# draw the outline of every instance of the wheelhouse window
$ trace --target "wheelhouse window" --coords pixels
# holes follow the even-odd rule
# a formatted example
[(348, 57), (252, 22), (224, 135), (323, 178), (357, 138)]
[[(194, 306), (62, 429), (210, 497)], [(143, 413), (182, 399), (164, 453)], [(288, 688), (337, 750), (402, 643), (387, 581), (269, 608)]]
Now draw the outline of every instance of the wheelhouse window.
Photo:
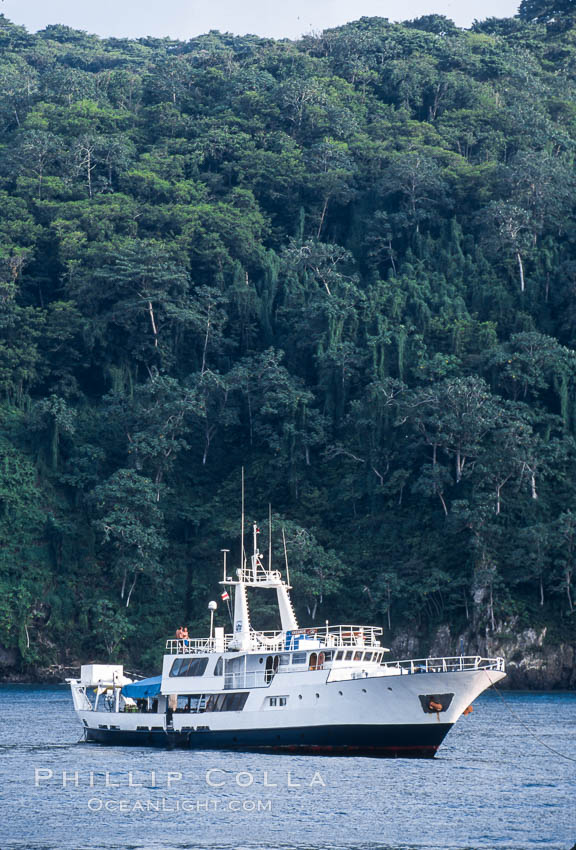
[(204, 674), (208, 663), (208, 658), (184, 658), (175, 660), (170, 671), (170, 677), (178, 677), (201, 676)]
[(302, 664), (306, 663), (307, 657), (306, 652), (295, 652), (292, 656), (292, 664)]

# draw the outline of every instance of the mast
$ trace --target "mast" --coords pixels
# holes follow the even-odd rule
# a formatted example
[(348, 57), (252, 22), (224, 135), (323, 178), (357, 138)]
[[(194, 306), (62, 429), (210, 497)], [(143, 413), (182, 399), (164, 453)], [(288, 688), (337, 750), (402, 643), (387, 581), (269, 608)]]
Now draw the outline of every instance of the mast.
[(289, 587), (290, 585), (288, 558), (286, 540), (284, 527), (282, 530), (283, 544), (285, 560), (286, 574), (286, 582)]
[[(224, 550), (224, 574), (221, 584), (235, 586), (234, 602), (233, 635), (229, 647), (236, 650), (247, 650), (256, 648), (268, 639), (259, 634), (251, 627), (247, 591), (247, 587), (258, 587), (276, 590), (282, 631), (296, 630), (298, 626), (294, 610), (289, 595), (289, 584), (283, 580), (280, 571), (272, 571), (272, 512), (270, 503), (268, 514), (269, 525), (268, 558), (267, 569), (262, 562), (258, 544), (259, 529), (255, 521), (253, 525), (253, 551), (249, 567), (247, 563), (244, 543), (245, 521), (245, 503), (244, 468), (242, 469), (241, 516), (241, 565), (237, 571), (235, 580), (226, 575), (226, 550)], [(285, 556), (287, 560), (285, 533), (283, 533)]]
[(243, 573), (245, 565), (244, 534), (245, 526), (244, 517), (245, 519), (245, 504), (244, 475), (244, 467), (242, 467), (241, 474), (241, 544), (241, 562), (240, 567)]
[(269, 515), (268, 544), (268, 571), (271, 572), (272, 568), (272, 514), (271, 503), (269, 503)]
[(253, 582), (258, 582), (258, 566), (260, 566), (260, 553), (258, 548), (258, 544), (257, 535), (260, 533), (258, 528), (256, 522), (253, 522), (253, 543), (252, 566), (252, 578)]

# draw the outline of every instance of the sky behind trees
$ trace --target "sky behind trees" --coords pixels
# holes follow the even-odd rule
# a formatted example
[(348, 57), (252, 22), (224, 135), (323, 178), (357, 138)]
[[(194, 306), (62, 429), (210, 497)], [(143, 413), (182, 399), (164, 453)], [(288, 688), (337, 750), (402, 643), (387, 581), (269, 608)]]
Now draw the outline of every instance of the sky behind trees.
[(405, 20), (427, 14), (443, 14), (451, 18), (460, 26), (468, 26), (476, 19), (511, 16), (517, 12), (518, 0), (404, 0), (357, 0), (353, 5), (345, 0), (294, 0), (287, 4), (272, 3), (268, 0), (248, 0), (240, 5), (236, 0), (215, 0), (208, 4), (200, 0), (165, 0), (160, 6), (152, 0), (100, 0), (97, 4), (79, 3), (75, 0), (1, 0), (0, 9), (9, 19), (34, 31), (51, 24), (60, 23), (106, 36), (135, 37), (148, 35), (173, 37), (185, 39), (213, 29), (243, 34), (249, 32), (264, 36), (296, 38), (304, 33), (340, 25), (363, 16), (379, 16), (397, 20)]

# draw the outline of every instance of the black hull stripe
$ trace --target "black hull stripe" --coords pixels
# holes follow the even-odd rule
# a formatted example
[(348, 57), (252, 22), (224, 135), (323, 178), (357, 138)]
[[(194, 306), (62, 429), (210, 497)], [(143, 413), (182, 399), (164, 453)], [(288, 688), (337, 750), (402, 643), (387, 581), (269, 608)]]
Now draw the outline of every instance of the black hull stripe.
[(213, 731), (209, 730), (186, 732), (138, 730), (134, 731), (86, 729), (86, 740), (97, 743), (120, 746), (147, 746), (167, 748), (208, 749), (304, 753), (308, 754), (427, 758), (432, 758), (452, 725), (439, 723), (433, 725), (341, 726), (302, 727), (286, 729)]

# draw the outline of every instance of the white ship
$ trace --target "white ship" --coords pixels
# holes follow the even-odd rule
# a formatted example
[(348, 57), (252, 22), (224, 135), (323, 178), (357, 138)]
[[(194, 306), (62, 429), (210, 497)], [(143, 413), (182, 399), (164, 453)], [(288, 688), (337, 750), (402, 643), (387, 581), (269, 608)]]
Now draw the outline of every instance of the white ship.
[[(271, 548), (266, 567), (258, 548), (258, 529), (253, 525), (253, 554), (248, 561), (242, 548), (241, 566), (234, 577), (228, 575), (224, 553), (223, 597), (233, 592), (233, 633), (227, 635), (222, 627), (212, 628), (215, 603), (210, 603), (211, 623), (209, 638), (168, 639), (161, 676), (135, 681), (126, 676), (121, 665), (84, 665), (79, 680), (70, 680), (75, 710), (83, 725), (86, 740), (102, 744), (360, 755), (392, 757), (433, 757), (452, 726), (482, 692), (505, 676), (504, 659), (461, 656), (389, 661), (380, 642), (381, 628), (351, 624), (300, 629), (289, 597), (290, 582), (272, 567)], [(247, 588), (265, 588), (277, 593), (281, 630), (264, 633), (253, 628), (250, 619)]]

